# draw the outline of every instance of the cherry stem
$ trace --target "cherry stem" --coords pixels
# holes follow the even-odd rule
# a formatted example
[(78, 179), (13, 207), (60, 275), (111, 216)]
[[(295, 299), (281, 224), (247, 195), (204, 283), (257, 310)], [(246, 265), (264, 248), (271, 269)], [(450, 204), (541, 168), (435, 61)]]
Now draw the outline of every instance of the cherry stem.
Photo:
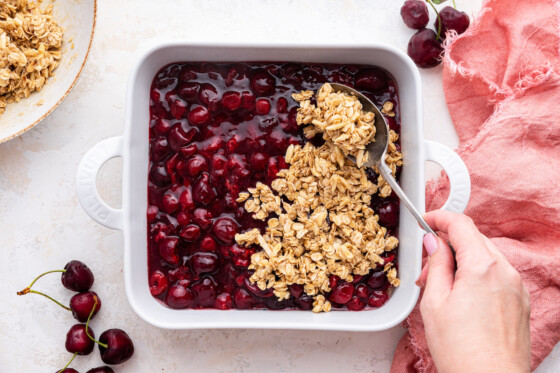
[(86, 335), (93, 341), (106, 349), (108, 348), (108, 345), (101, 342), (90, 336), (88, 331), (89, 323), (93, 314), (94, 311), (98, 303), (97, 300), (97, 298), (94, 294), (94, 304), (91, 310), (87, 320), (85, 329), (86, 331)]
[(78, 353), (76, 352), (71, 359), (66, 365), (63, 369), (60, 370), (56, 373), (62, 372), (69, 366), (77, 355)]
[(19, 292), (18, 291), (18, 295), (23, 295), (28, 293), (37, 280), (46, 275), (51, 273), (60, 272), (64, 273), (67, 271), (64, 269), (62, 270), (54, 270), (48, 271), (42, 274), (41, 274), (33, 280), (29, 286), (23, 290)]
[(71, 309), (53, 298), (41, 292), (29, 289), (30, 288), (27, 288), (17, 293), (19, 295), (24, 295), (28, 293), (31, 293), (41, 295), (49, 299), (57, 304), (63, 308), (69, 311), (71, 311)]
[(441, 18), (437, 9), (431, 0), (425, 0), (429, 3), (436, 13), (438, 21), (438, 28), (436, 40), (437, 41), (440, 39), (442, 23), (441, 20)]
[(453, 6), (456, 10), (456, 5), (455, 0), (453, 0)]

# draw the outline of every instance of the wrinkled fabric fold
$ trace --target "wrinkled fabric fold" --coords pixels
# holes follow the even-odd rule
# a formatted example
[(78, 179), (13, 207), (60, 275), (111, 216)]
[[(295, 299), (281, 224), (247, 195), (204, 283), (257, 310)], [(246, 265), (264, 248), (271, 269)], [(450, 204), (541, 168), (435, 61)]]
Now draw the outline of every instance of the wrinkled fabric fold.
[[(530, 292), (531, 316), (532, 370), (536, 368), (560, 340), (560, 26), (560, 1), (544, 0), (488, 0), (484, 4), (468, 31), (462, 35), (449, 35), (445, 45), (443, 83), (447, 104), (460, 141), (457, 151), (469, 169), (472, 183), (471, 199), (465, 213), (471, 216), (481, 231), (489, 237), (521, 274), (524, 284)], [(391, 373), (410, 372), (436, 372), (426, 341), (418, 304), (404, 324), (408, 330), (399, 343), (391, 369)], [(432, 210), (442, 206), (449, 191), (449, 180), (444, 176), (439, 180), (428, 185), (426, 192), (426, 210)]]

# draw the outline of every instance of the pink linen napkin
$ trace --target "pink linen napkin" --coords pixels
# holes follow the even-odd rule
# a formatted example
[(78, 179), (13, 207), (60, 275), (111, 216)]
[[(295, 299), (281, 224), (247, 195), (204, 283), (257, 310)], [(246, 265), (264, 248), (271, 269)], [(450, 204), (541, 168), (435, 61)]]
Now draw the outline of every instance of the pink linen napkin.
[[(450, 35), (446, 44), (443, 72), (443, 83), (448, 107), (460, 140), (458, 152), (468, 167), (472, 182), (471, 199), (465, 213), (473, 218), (480, 230), (491, 239), (520, 273), (531, 297), (532, 370), (536, 368), (560, 340), (560, 25), (560, 1), (548, 0), (487, 0), (469, 30), (459, 37)], [(399, 342), (391, 369), (391, 373), (412, 372), (436, 372), (426, 341), (418, 304), (404, 324), (409, 330)], [(427, 187), (427, 211), (435, 209), (444, 204), (449, 188), (448, 179), (445, 177)]]

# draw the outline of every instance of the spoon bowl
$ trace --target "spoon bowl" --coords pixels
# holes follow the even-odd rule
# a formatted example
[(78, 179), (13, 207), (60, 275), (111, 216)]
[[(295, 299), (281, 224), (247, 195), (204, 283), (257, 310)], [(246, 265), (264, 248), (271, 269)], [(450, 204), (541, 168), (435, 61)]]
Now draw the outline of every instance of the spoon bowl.
[[(377, 166), (381, 159), (385, 159), (389, 141), (389, 127), (382, 114), (375, 104), (365, 96), (358, 91), (345, 85), (336, 83), (330, 83), (330, 84), (334, 90), (355, 96), (360, 102), (364, 111), (374, 113), (375, 139), (366, 146), (366, 151), (369, 155), (368, 159), (363, 165), (367, 167), (373, 167)], [(347, 155), (349, 159), (356, 163), (355, 157), (351, 155)]]

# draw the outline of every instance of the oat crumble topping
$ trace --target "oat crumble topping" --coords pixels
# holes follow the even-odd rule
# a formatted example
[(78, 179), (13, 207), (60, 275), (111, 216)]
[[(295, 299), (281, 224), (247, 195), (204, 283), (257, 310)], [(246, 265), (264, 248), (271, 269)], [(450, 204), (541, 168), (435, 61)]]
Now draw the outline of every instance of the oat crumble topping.
[(366, 145), (373, 141), (375, 134), (374, 113), (362, 111), (362, 103), (354, 96), (339, 92), (335, 92), (330, 84), (326, 83), (319, 90), (316, 98), (317, 106), (310, 103), (314, 93), (308, 90), (291, 96), (300, 103), (296, 120), (299, 125), (311, 125), (304, 128), (304, 133), (307, 138), (312, 138), (318, 133), (323, 133), (323, 139), (338, 146), (344, 155), (355, 155), (358, 167), (367, 161)]
[[(290, 145), (284, 158), (290, 167), (279, 172), (271, 187), (261, 183), (239, 194), (237, 202), (245, 202), (245, 208), (256, 219), (268, 221), (264, 235), (256, 228), (235, 236), (237, 243), (243, 246), (257, 245), (264, 249), (252, 255), (250, 269), (255, 270), (250, 280), (263, 290), (272, 288), (280, 300), (291, 297), (287, 285), (302, 284), (307, 295), (315, 297), (312, 312), (329, 312), (332, 306), (323, 294), (330, 291), (329, 276), (335, 275), (346, 281), (352, 282), (354, 275), (366, 275), (373, 269), (383, 265), (389, 281), (394, 286), (400, 286), (396, 268), (390, 263), (385, 263), (380, 254), (397, 248), (398, 238), (387, 235), (387, 229), (378, 224), (379, 218), (369, 206), (374, 192), (387, 197), (391, 192), (390, 188), (380, 176), (377, 185), (369, 181), (364, 169), (346, 159), (346, 154), (359, 154), (373, 138), (375, 131), (373, 124), (373, 113), (362, 112), (360, 103), (355, 97), (334, 91), (328, 83), (319, 90), (316, 108), (310, 100), (314, 93), (307, 90), (292, 96), (300, 104), (297, 119), (299, 125), (311, 124), (303, 129), (308, 138), (322, 132), (326, 141), (320, 148), (308, 143), (303, 146)], [(402, 163), (402, 157), (395, 146), (398, 136), (394, 131), (390, 131), (390, 142), (387, 162), (393, 171)]]
[(53, 76), (53, 71), (58, 67), (62, 54), (62, 42), (63, 30), (52, 17), (52, 4), (42, 10), (38, 3), (34, 3), (27, 0), (5, 0), (0, 2), (0, 114), (4, 112), (8, 103), (18, 102), (27, 97), (34, 91), (40, 91), (49, 77)]

